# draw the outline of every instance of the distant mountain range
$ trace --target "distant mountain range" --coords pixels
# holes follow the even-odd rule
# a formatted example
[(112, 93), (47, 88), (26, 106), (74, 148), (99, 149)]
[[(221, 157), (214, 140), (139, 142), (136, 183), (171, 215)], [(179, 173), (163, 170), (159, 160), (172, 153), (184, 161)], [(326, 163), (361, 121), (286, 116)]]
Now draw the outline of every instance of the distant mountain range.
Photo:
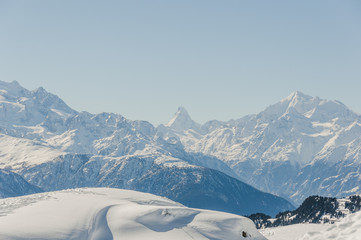
[[(294, 208), (287, 200), (258, 190), (242, 182), (228, 165), (216, 157), (197, 152), (187, 152), (177, 135), (171, 136), (168, 132), (169, 127), (161, 126), (157, 128), (145, 121), (131, 121), (117, 114), (110, 113), (92, 114), (73, 110), (58, 97), (40, 88), (30, 91), (22, 87), (16, 82), (0, 82), (0, 170), (13, 177), (2, 178), (3, 197), (26, 194), (41, 191), (50, 191), (81, 187), (108, 187), (129, 189), (147, 192), (167, 197), (191, 207), (211, 209), (246, 215), (257, 212), (263, 212), (271, 215)], [(17, 193), (11, 193), (13, 186), (22, 186)]]
[(214, 120), (201, 125), (193, 121), (185, 109), (180, 107), (170, 123), (157, 127), (165, 136), (179, 139), (187, 152), (195, 152), (216, 157), (228, 165), (232, 169), (239, 179), (259, 189), (290, 199), (297, 205), (310, 195), (317, 195), (341, 197), (361, 193), (361, 116), (349, 109), (339, 101), (331, 101), (309, 96), (299, 92), (294, 93), (277, 103), (270, 106), (260, 113), (225, 122)]
[(337, 101), (324, 100), (296, 92), (277, 103), (270, 106), (260, 113), (225, 122), (213, 120), (203, 124), (199, 124), (192, 120), (185, 108), (180, 107), (175, 115), (167, 124), (156, 127), (145, 121), (131, 121), (118, 114), (108, 113), (92, 114), (73, 110), (58, 97), (41, 88), (31, 91), (22, 87), (16, 82), (0, 82), (0, 168), (9, 173), (16, 174), (38, 189), (49, 191), (68, 188), (94, 186), (123, 188), (144, 191), (168, 197), (192, 207), (207, 208), (241, 214), (260, 212), (272, 215), (292, 208), (291, 204), (283, 199), (264, 192), (268, 192), (288, 199), (298, 205), (310, 195), (341, 197), (361, 193), (361, 116)]

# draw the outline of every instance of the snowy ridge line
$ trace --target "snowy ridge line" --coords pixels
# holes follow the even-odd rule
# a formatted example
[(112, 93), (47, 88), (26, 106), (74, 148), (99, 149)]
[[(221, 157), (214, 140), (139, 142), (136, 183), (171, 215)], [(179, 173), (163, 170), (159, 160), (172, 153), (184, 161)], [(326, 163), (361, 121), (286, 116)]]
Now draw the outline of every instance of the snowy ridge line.
[(165, 239), (184, 240), (222, 239), (233, 240), (245, 239), (254, 240), (266, 240), (257, 230), (252, 221), (244, 217), (227, 213), (189, 208), (168, 199), (150, 194), (133, 191), (107, 188), (80, 188), (54, 192), (50, 192), (5, 199), (0, 199), (0, 206), (6, 206), (6, 208), (0, 208), (0, 239), (37, 239), (41, 240), (50, 239), (101, 239), (105, 240), (130, 239), (135, 240), (152, 239), (167, 240)]

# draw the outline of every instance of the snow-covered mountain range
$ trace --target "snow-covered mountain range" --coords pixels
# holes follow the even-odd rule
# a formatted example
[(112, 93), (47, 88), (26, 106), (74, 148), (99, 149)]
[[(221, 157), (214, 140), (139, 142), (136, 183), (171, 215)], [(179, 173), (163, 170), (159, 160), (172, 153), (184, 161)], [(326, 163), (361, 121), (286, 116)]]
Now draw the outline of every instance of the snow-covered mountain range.
[[(111, 187), (138, 190), (164, 196), (192, 207), (213, 209), (240, 214), (249, 214), (257, 212), (264, 212), (271, 215), (292, 208), (291, 204), (282, 198), (260, 191), (242, 182), (228, 165), (216, 157), (194, 152), (187, 152), (177, 135), (171, 136), (167, 132), (169, 127), (162, 126), (157, 128), (145, 121), (131, 121), (120, 115), (110, 113), (92, 114), (85, 112), (78, 112), (70, 108), (58, 97), (46, 91), (42, 88), (30, 91), (22, 87), (16, 82), (0, 82), (0, 169), (5, 169), (21, 176), (30, 184), (40, 188), (45, 191), (51, 191), (79, 187)], [(191, 123), (187, 123), (189, 127), (198, 127)], [(9, 181), (6, 185), (12, 185)], [(171, 123), (170, 127), (176, 126)]]
[(349, 109), (339, 101), (331, 101), (309, 96), (299, 92), (294, 93), (277, 103), (270, 106), (260, 113), (225, 122), (214, 120), (201, 125), (194, 122), (184, 108), (179, 108), (175, 116), (168, 124), (159, 126), (159, 130), (166, 136), (177, 138), (182, 142), (187, 152), (200, 152), (206, 155), (214, 156), (222, 160), (237, 174), (238, 178), (262, 190), (293, 200), (296, 204), (300, 204), (305, 198), (311, 195), (333, 196), (340, 197), (360, 193), (361, 179), (361, 116)]
[(129, 239), (135, 240), (152, 239), (162, 240), (169, 239), (179, 240), (194, 239), (221, 239), (236, 240), (240, 239), (261, 240), (265, 239), (256, 229), (253, 223), (247, 218), (227, 213), (205, 210), (188, 208), (171, 200), (150, 194), (126, 190), (103, 188), (81, 188), (47, 193), (43, 193), (13, 198), (0, 199), (0, 239), (36, 239), (40, 240), (51, 239), (72, 239), (76, 240), (83, 239), (100, 239), (104, 240)]

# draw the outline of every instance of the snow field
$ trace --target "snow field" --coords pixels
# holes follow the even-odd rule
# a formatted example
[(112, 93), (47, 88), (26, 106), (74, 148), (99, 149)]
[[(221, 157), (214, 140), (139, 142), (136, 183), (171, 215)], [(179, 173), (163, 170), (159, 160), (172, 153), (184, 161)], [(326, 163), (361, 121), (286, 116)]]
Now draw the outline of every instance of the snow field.
[(309, 233), (304, 236), (301, 240), (357, 240), (361, 239), (361, 212), (356, 212), (358, 213), (351, 214), (339, 222), (329, 226), (327, 229), (314, 233)]
[(133, 239), (162, 240), (170, 239), (174, 240), (193, 239), (226, 239), (230, 240), (237, 239), (265, 239), (256, 229), (251, 220), (237, 215), (213, 211), (187, 208), (180, 204), (164, 198), (149, 194), (126, 190), (103, 188), (84, 188), (44, 193), (0, 200), (0, 239), (83, 239)]

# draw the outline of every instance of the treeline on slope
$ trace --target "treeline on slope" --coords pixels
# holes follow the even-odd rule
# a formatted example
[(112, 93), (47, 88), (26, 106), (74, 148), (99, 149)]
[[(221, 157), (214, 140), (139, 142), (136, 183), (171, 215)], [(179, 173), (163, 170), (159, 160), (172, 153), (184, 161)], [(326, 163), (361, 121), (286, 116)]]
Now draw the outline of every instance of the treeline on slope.
[(345, 212), (352, 213), (359, 211), (361, 207), (361, 196), (357, 195), (350, 196), (344, 199), (344, 206), (341, 206), (340, 201), (341, 199), (330, 197), (324, 197), (316, 195), (315, 196), (311, 196), (304, 200), (304, 201), (296, 210), (290, 211), (281, 212), (277, 214), (275, 218), (270, 218), (272, 217), (263, 213), (256, 213), (246, 217), (250, 218), (253, 221), (258, 229), (272, 227), (282, 226), (295, 224), (302, 223), (334, 223), (337, 219), (345, 217)]

